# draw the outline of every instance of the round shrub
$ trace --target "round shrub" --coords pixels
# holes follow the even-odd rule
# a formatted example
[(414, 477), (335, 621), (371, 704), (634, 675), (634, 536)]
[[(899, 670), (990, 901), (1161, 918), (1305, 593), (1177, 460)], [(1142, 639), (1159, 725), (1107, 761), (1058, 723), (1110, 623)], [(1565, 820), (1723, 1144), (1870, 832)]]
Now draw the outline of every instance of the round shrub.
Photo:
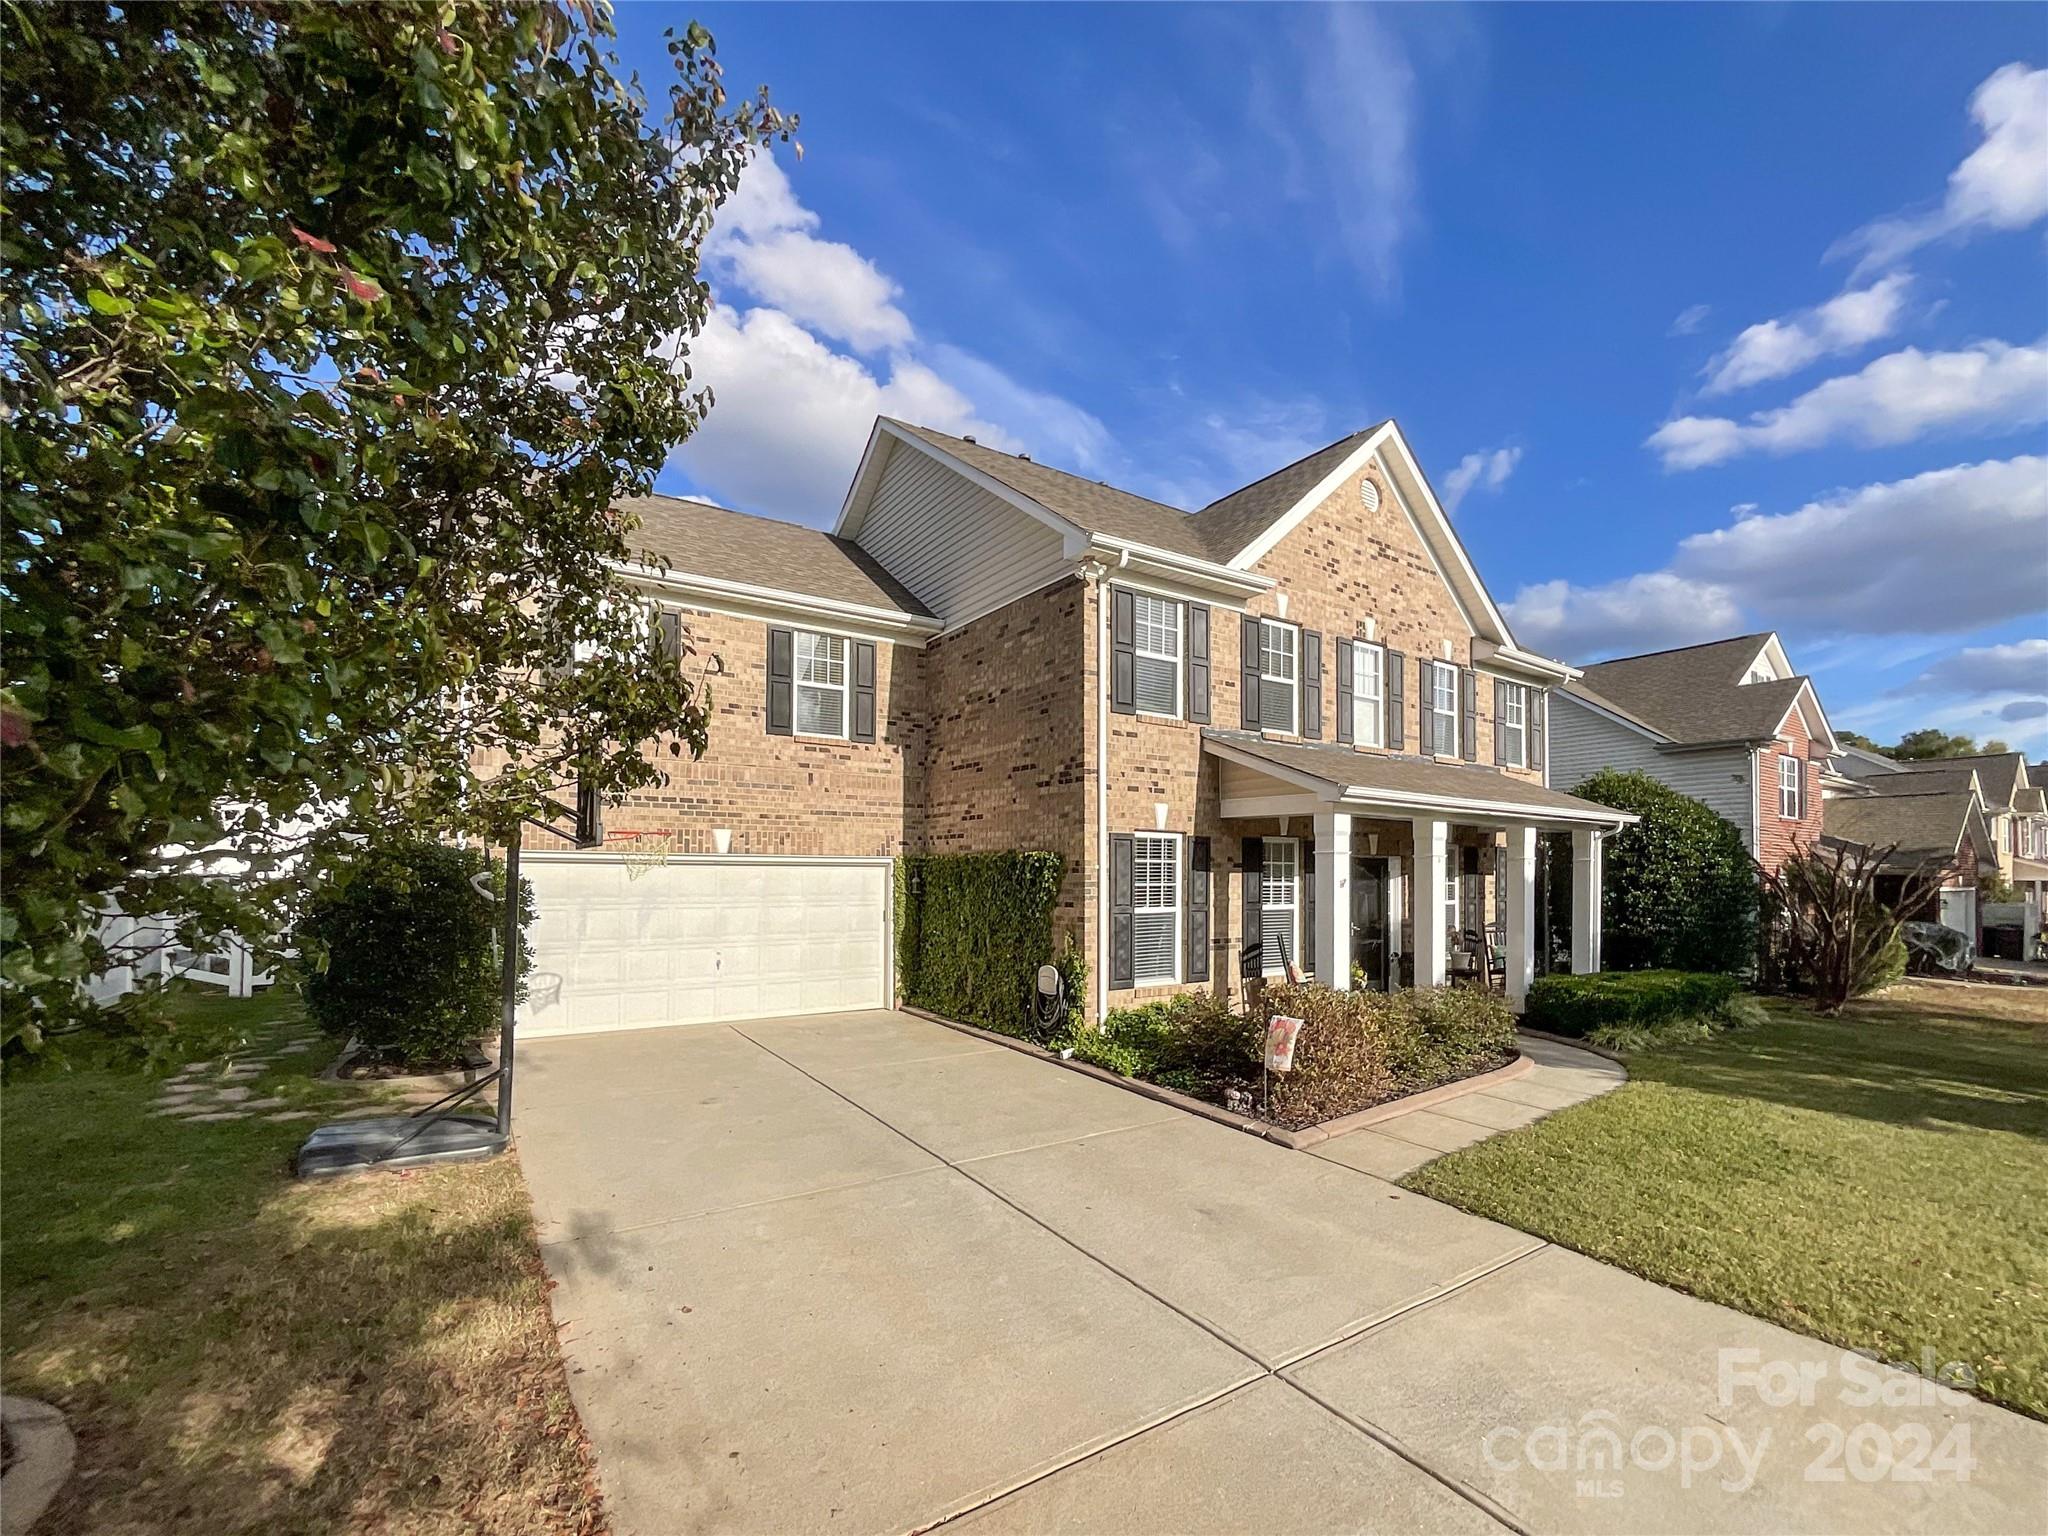
[(1740, 991), (1737, 979), (1729, 975), (1661, 970), (1539, 977), (1529, 991), (1523, 1021), (1526, 1026), (1562, 1036), (1585, 1037), (1607, 1029), (1647, 1029), (1679, 1019), (1712, 1019), (1723, 1013)]
[(1756, 869), (1736, 828), (1699, 801), (1676, 792), (1645, 774), (1604, 769), (1584, 781), (1572, 792), (1583, 799), (1636, 814), (1642, 820), (1607, 838), (1603, 882), (1603, 965), (1610, 970), (1668, 969), (1689, 971), (1742, 972), (1752, 969), (1757, 957), (1759, 884)]
[[(374, 1062), (416, 1067), (447, 1065), (499, 1026), (503, 983), (492, 943), (502, 926), (503, 867), (479, 851), (421, 841), (367, 850), (335, 883), (317, 892), (297, 932), (304, 966), (303, 989), (308, 1011), (327, 1035), (357, 1042), (363, 1056)], [(534, 910), (531, 886), (521, 881), (521, 974), (532, 962), (524, 933)], [(498, 900), (486, 902), (471, 884), (472, 877), (488, 869)]]

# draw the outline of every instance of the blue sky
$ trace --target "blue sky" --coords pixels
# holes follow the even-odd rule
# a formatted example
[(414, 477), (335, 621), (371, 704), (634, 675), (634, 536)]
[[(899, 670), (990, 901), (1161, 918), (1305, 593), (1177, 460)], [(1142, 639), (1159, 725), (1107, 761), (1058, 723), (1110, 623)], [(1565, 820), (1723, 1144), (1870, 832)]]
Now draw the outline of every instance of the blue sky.
[[(661, 488), (828, 527), (878, 411), (965, 431), (1188, 509), (1384, 415), (1398, 418), (1523, 643), (1575, 661), (1776, 627), (1837, 723), (1886, 739), (1926, 723), (2048, 752), (2048, 42), (2036, 7), (870, 7), (714, 6), (701, 11), (735, 91), (763, 83), (801, 116), (804, 154), (754, 166), (707, 252), (720, 307), (692, 360), (720, 400), (706, 428), (675, 454)], [(618, 15), (626, 60), (658, 78), (661, 31), (690, 13), (643, 3)]]

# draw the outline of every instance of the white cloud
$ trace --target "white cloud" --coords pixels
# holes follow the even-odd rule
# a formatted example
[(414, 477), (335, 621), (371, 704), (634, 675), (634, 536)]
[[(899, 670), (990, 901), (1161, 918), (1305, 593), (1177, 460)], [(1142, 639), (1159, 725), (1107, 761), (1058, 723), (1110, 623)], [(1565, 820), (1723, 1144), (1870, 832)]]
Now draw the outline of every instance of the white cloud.
[(1675, 317), (1667, 334), (1676, 337), (1697, 334), (1711, 314), (1711, 306), (1702, 303), (1690, 306)]
[(739, 190), (720, 210), (703, 254), (709, 271), (814, 330), (865, 351), (906, 345), (914, 338), (911, 322), (895, 302), (900, 288), (849, 245), (816, 238), (819, 216), (799, 203), (783, 169), (770, 153), (757, 153), (742, 176)]
[(1559, 580), (1521, 589), (1506, 608), (1522, 642), (1567, 658), (1586, 659), (1708, 639), (1754, 627), (1798, 627), (1817, 634), (1893, 635), (1954, 633), (2039, 612), (2043, 601), (2042, 554), (2048, 547), (2048, 458), (2025, 456), (1958, 466), (1833, 494), (1789, 513), (1747, 517), (1682, 541), (1666, 568), (1587, 588)]
[(1912, 274), (1901, 271), (1887, 276), (1866, 288), (1846, 291), (1816, 307), (1749, 326), (1703, 370), (1708, 377), (1705, 393), (1724, 393), (1788, 375), (1826, 356), (1849, 351), (1891, 334), (1900, 322)]
[(1752, 452), (1784, 454), (1847, 439), (1869, 446), (1904, 443), (1936, 431), (1977, 432), (2014, 430), (2048, 421), (2048, 337), (2028, 347), (1987, 340), (1955, 351), (1928, 353), (1909, 347), (1874, 360), (1858, 373), (1829, 379), (1783, 406), (1744, 418), (1686, 416), (1663, 424), (1645, 443), (1660, 454), (1666, 470), (1684, 470), (1715, 464)]
[(1967, 697), (2014, 693), (2031, 693), (2048, 690), (2048, 637), (1980, 647), (1967, 647), (1942, 658), (1893, 691), (1896, 695), (1938, 693)]
[(1829, 255), (1858, 255), (1858, 273), (1887, 266), (1921, 247), (1943, 238), (1966, 238), (1981, 231), (2010, 231), (2024, 228), (2048, 215), (2048, 70), (2012, 62), (1993, 73), (1973, 92), (1969, 111), (1984, 136), (1977, 148), (1951, 173), (1941, 206), (1923, 213), (1897, 215), (1878, 220), (1838, 242)]
[(1498, 490), (1506, 483), (1522, 456), (1522, 447), (1510, 445), (1466, 454), (1445, 477), (1442, 503), (1446, 512), (1454, 512), (1473, 489)]

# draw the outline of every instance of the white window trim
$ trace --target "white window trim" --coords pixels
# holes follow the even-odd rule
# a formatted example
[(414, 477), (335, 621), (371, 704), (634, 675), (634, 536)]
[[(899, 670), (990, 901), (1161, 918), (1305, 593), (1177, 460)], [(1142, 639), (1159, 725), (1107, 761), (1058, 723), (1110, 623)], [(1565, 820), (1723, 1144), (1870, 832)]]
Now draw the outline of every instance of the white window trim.
[[(1132, 914), (1133, 935), (1132, 952), (1132, 988), (1180, 984), (1182, 979), (1184, 939), (1186, 884), (1180, 833), (1137, 830), (1133, 835), (1132, 865), (1133, 869)], [(1173, 940), (1171, 950), (1171, 974), (1163, 977), (1141, 976), (1137, 969), (1135, 929), (1139, 912), (1157, 912), (1169, 909), (1158, 907), (1141, 907), (1137, 900), (1137, 848), (1146, 841), (1163, 842), (1169, 845), (1169, 865), (1173, 873)]]
[[(1501, 758), (1504, 766), (1528, 768), (1528, 690), (1524, 685), (1496, 682), (1496, 687), (1506, 689), (1502, 696), (1500, 728), (1503, 736)], [(1519, 711), (1520, 719), (1510, 721), (1510, 710)], [(1515, 749), (1511, 756), (1508, 750), (1508, 743), (1513, 743)]]
[[(1796, 821), (1802, 819), (1804, 806), (1804, 760), (1790, 753), (1781, 753), (1778, 762), (1779, 796), (1780, 800), (1779, 814), (1781, 820)], [(1788, 794), (1794, 808), (1787, 811)], [(1789, 767), (1792, 771), (1791, 776), (1786, 775)]]
[(1299, 971), (1302, 967), (1300, 937), (1303, 877), (1301, 839), (1287, 837), (1264, 839), (1262, 850), (1283, 843), (1293, 848), (1292, 905), (1286, 908), (1273, 907), (1265, 899), (1265, 873), (1262, 865), (1260, 887), (1260, 900), (1262, 964), (1261, 975), (1267, 977), (1285, 975), (1283, 967), (1266, 968), (1263, 963), (1263, 951), (1269, 931), (1267, 921), (1269, 913), (1282, 910), (1289, 911), (1289, 928), (1286, 952)]
[(1459, 670), (1454, 663), (1432, 660), (1430, 707), (1433, 722), (1444, 717), (1446, 712), (1437, 707), (1436, 683), (1439, 678), (1448, 674), (1451, 706), (1447, 714), (1450, 724), (1448, 748), (1440, 746), (1434, 738), (1438, 733), (1433, 729), (1429, 749), (1432, 756), (1457, 758), (1460, 754), (1461, 707)]
[[(1259, 672), (1261, 691), (1259, 724), (1262, 730), (1272, 730), (1295, 735), (1299, 734), (1301, 714), (1302, 672), (1301, 626), (1274, 619), (1261, 619)], [(1265, 634), (1268, 629), (1286, 632), (1292, 638), (1293, 677), (1287, 680), (1266, 672)], [(1263, 685), (1269, 680), (1277, 683), (1286, 682), (1290, 691), (1290, 718), (1284, 727), (1265, 720)]]
[[(1185, 607), (1179, 600), (1152, 593), (1133, 591), (1133, 639), (1134, 673), (1132, 683), (1134, 703), (1137, 691), (1135, 664), (1137, 659), (1166, 660), (1172, 662), (1174, 674), (1173, 698), (1175, 702), (1170, 712), (1148, 710), (1136, 705), (1136, 713), (1149, 718), (1180, 720), (1183, 716), (1186, 687), (1185, 674)], [(1136, 605), (1141, 599), (1166, 604), (1172, 615), (1170, 629), (1175, 649), (1170, 653), (1147, 650), (1137, 641)]]
[[(790, 719), (792, 736), (802, 739), (846, 742), (851, 740), (854, 643), (850, 638), (830, 631), (798, 629), (792, 632), (791, 651), (791, 688)], [(836, 684), (803, 681), (799, 675), (798, 649), (806, 635), (812, 639), (838, 643), (843, 648), (842, 683)], [(799, 699), (805, 688), (822, 692), (837, 691), (840, 695), (840, 730), (836, 733), (804, 730), (797, 727), (801, 714)]]
[[(1386, 647), (1376, 642), (1353, 641), (1353, 675), (1345, 684), (1353, 693), (1353, 744), (1384, 749), (1386, 741), (1385, 720), (1387, 679)], [(1378, 658), (1378, 695), (1370, 700), (1359, 689), (1358, 682), (1362, 659), (1369, 652)]]

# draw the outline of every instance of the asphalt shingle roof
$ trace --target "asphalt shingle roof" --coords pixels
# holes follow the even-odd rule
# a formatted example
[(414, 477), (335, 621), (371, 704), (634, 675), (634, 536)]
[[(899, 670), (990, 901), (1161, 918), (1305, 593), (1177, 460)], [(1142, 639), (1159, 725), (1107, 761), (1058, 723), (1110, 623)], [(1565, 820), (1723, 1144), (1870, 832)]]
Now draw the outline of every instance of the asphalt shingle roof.
[(1217, 561), (1231, 560), (1312, 490), (1384, 423), (1380, 423), (1341, 439), (1215, 501), (1193, 516)]
[(1680, 744), (1771, 739), (1807, 679), (1800, 677), (1765, 683), (1743, 683), (1746, 670), (1770, 636), (1766, 632), (1711, 643), (1607, 661), (1587, 667), (1582, 681), (1564, 685), (1567, 690), (1619, 711)]
[(1824, 801), (1824, 836), (1873, 848), (1897, 845), (1894, 861), (1950, 857), (1973, 816), (1973, 802), (1969, 793), (1933, 793), (1916, 795), (1851, 796)]
[(615, 505), (640, 521), (628, 537), (635, 548), (662, 557), (679, 572), (929, 618), (934, 616), (869, 554), (854, 543), (816, 529), (666, 496), (623, 498)]
[(1522, 806), (1538, 812), (1545, 810), (1596, 811), (1608, 816), (1620, 816), (1610, 808), (1485, 767), (1360, 752), (1342, 744), (1274, 741), (1257, 733), (1220, 729), (1204, 729), (1203, 739), (1227, 745), (1280, 766), (1312, 775), (1327, 782), (1397, 796), (1413, 794)]

